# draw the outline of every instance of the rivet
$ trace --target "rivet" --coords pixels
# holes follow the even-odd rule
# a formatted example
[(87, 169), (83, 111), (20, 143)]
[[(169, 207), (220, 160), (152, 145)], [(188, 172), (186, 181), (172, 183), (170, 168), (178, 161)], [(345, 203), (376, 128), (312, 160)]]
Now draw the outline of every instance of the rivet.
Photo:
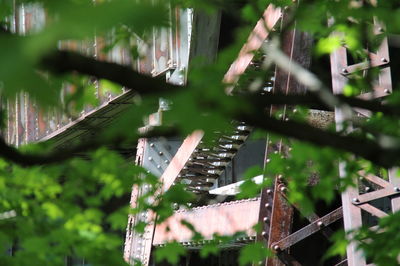
[(288, 189), (284, 186), (283, 185), (280, 189), (281, 192), (286, 192), (287, 190)]
[(169, 163), (169, 160), (166, 160), (163, 162), (168, 163)]
[(151, 161), (154, 159), (152, 157), (148, 157), (148, 160)]
[(286, 116), (285, 121), (289, 121), (289, 118), (287, 117)]
[(400, 192), (400, 188), (398, 187), (394, 187), (394, 191), (396, 192)]
[(158, 170), (159, 169), (162, 167), (159, 165), (156, 166)]
[(344, 73), (348, 73), (348, 70), (345, 68), (343, 68), (342, 71)]
[(351, 200), (355, 203), (358, 203), (359, 201), (359, 199), (358, 198), (354, 198)]
[(322, 221), (318, 221), (317, 224), (320, 228), (323, 224), (323, 222)]
[(160, 150), (158, 154), (161, 156), (163, 155), (163, 152), (161, 151)]
[(388, 94), (389, 92), (390, 94), (390, 90), (388, 89), (384, 89), (384, 92)]
[(268, 204), (267, 202), (265, 205), (266, 208), (269, 208), (270, 206), (269, 202)]
[(262, 231), (261, 235), (264, 236), (266, 236), (268, 234), (264, 231)]
[(387, 59), (382, 57), (381, 60), (381, 62), (387, 62)]
[(282, 181), (283, 179), (283, 178), (282, 174), (279, 174), (277, 178), (278, 178), (279, 181)]
[(267, 189), (266, 193), (268, 194), (272, 194), (272, 190), (271, 189)]
[(270, 159), (268, 159), (267, 158), (266, 163), (269, 163), (270, 161)]
[(279, 245), (274, 245), (273, 248), (273, 250), (278, 251), (280, 249)]
[(264, 217), (263, 220), (265, 222), (267, 222), (269, 220), (268, 217)]
[(370, 187), (365, 187), (365, 192), (369, 192), (370, 191)]
[(150, 147), (154, 147), (154, 143), (150, 143)]

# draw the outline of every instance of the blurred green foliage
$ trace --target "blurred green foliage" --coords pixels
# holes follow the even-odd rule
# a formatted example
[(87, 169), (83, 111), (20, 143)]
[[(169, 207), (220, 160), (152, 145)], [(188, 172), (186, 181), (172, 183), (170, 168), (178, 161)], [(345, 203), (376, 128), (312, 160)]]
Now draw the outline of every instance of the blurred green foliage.
[[(210, 13), (220, 9), (230, 13), (239, 6), (238, 19), (241, 23), (235, 33), (235, 40), (226, 48), (220, 51), (216, 62), (207, 66), (193, 64), (189, 77), (190, 90), (135, 98), (135, 105), (98, 135), (106, 141), (116, 136), (126, 139), (137, 137), (135, 129), (143, 125), (143, 117), (157, 110), (159, 97), (163, 97), (172, 103), (171, 109), (162, 116), (165, 125), (175, 125), (183, 136), (198, 128), (208, 132), (225, 130), (231, 126), (227, 113), (234, 111), (250, 112), (253, 106), (236, 99), (227, 98), (221, 80), (267, 5), (272, 4), (292, 10), (298, 29), (311, 33), (315, 39), (314, 58), (326, 57), (344, 44), (356, 61), (366, 59), (365, 46), (374, 51), (380, 43), (374, 33), (373, 21), (379, 21), (383, 28), (378, 39), (388, 36), (398, 38), (400, 31), (400, 9), (398, 1), (312, 0), (297, 1), (273, 0), (245, 1), (196, 1), (188, 0), (158, 1), (130, 1), (126, 0), (98, 1), (74, 0), (55, 1), (45, 0), (0, 0), (0, 26), (16, 34), (0, 33), (0, 91), (4, 102), (13, 99), (22, 92), (26, 92), (44, 109), (55, 108), (72, 116), (76, 115), (85, 106), (99, 104), (89, 79), (74, 73), (55, 75), (40, 68), (40, 59), (49, 51), (55, 49), (60, 40), (86, 41), (94, 36), (113, 36), (105, 48), (104, 53), (119, 45), (129, 49), (132, 58), (140, 57), (137, 47), (131, 41), (138, 36), (145, 40), (153, 28), (170, 27), (168, 6), (203, 8)], [(188, 207), (194, 196), (178, 184), (156, 199), (156, 204), (149, 204), (148, 199), (161, 188), (158, 180), (143, 169), (127, 162), (118, 154), (103, 147), (90, 153), (86, 159), (75, 158), (58, 164), (25, 168), (0, 158), (0, 213), (14, 210), (17, 216), (0, 220), (0, 265), (63, 265), (66, 256), (83, 258), (93, 265), (124, 265), (121, 251), (128, 214), (153, 209), (158, 215), (158, 223), (172, 215), (175, 204)], [(318, 200), (330, 203), (347, 187), (353, 185), (360, 168), (372, 173), (386, 172), (369, 162), (342, 151), (319, 147), (284, 138), (283, 141), (293, 148), (286, 159), (275, 153), (266, 169), (252, 168), (248, 170), (238, 198), (255, 197), (262, 188), (271, 185), (272, 176), (281, 175), (288, 181), (289, 200), (301, 206), (305, 213), (313, 211)], [(363, 228), (352, 235), (359, 240), (370, 239), (374, 241), (361, 241), (360, 248), (379, 265), (396, 265), (399, 252), (399, 214), (395, 213), (381, 220), (379, 226), (385, 230), (373, 232)], [(399, 119), (376, 113), (370, 119), (361, 121), (360, 131), (355, 133), (376, 141), (382, 133), (395, 138), (400, 138)], [(14, 24), (15, 9), (22, 5), (36, 7), (46, 12), (46, 25), (30, 32), (23, 32)], [(351, 96), (370, 89), (377, 72), (355, 74), (345, 88), (344, 95)], [(243, 247), (238, 264), (245, 265), (260, 261), (271, 255), (270, 251), (259, 242)], [(174, 265), (187, 251), (180, 245), (172, 241), (155, 252), (156, 261), (165, 260)], [(139, 199), (137, 207), (133, 210), (128, 208), (128, 200), (123, 207), (114, 203), (129, 196), (132, 186), (147, 184), (152, 188)], [(202, 257), (218, 253), (218, 246), (238, 237), (216, 236), (199, 252)], [(343, 255), (347, 241), (341, 231), (332, 238), (334, 244), (326, 256)], [(99, 80), (102, 93), (118, 93), (122, 88), (107, 80)], [(23, 151), (43, 151), (49, 148), (40, 143), (19, 148)], [(256, 71), (241, 78), (265, 79), (266, 72)], [(394, 93), (386, 99), (393, 107), (400, 103), (399, 93)], [(338, 178), (338, 161), (345, 163), (346, 177)], [(62, 98), (62, 88), (67, 84), (74, 87), (74, 92)], [(281, 137), (259, 130), (258, 135), (268, 135), (272, 141), (280, 141)], [(251, 178), (262, 173), (265, 178), (263, 184), (256, 184)], [(306, 121), (308, 111), (301, 109), (296, 120)], [(201, 241), (201, 235), (187, 222), (187, 227), (194, 232), (194, 240)], [(145, 224), (139, 223), (135, 229), (143, 233)]]

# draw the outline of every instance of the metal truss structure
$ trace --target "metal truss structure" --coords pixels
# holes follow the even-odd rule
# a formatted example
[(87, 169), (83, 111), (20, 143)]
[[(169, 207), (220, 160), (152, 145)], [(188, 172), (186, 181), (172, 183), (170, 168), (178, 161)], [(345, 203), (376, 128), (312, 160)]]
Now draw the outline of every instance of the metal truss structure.
[[(153, 233), (152, 245), (157, 246), (171, 240), (176, 240), (191, 250), (205, 243), (190, 242), (191, 232), (180, 225), (182, 219), (191, 221), (196, 229), (204, 234), (207, 240), (212, 239), (212, 233), (231, 233), (235, 230), (241, 230), (246, 232), (245, 242), (260, 241), (273, 250), (276, 255), (259, 264), (268, 266), (289, 265), (301, 265), (301, 258), (296, 258), (290, 250), (318, 233), (329, 240), (335, 229), (330, 227), (334, 222), (343, 222), (346, 231), (352, 230), (364, 225), (376, 225), (376, 219), (398, 210), (400, 206), (400, 198), (395, 197), (400, 193), (400, 181), (396, 176), (396, 169), (389, 169), (388, 181), (379, 175), (368, 174), (363, 171), (359, 172), (361, 180), (356, 188), (348, 188), (341, 196), (342, 204), (320, 216), (315, 213), (304, 215), (308, 222), (294, 231), (294, 218), (296, 213), (302, 214), (301, 206), (291, 204), (286, 197), (288, 179), (281, 175), (276, 176), (271, 187), (263, 189), (259, 198), (211, 205), (185, 210), (178, 210), (166, 223), (150, 228)], [(165, 181), (165, 189), (175, 182), (184, 180), (188, 185), (188, 189), (196, 193), (206, 193), (238, 150), (250, 132), (245, 124), (237, 124), (236, 132), (232, 132), (230, 136), (221, 135), (212, 147), (201, 145), (201, 135), (188, 137), (175, 156), (178, 162), (175, 166), (171, 163), (161, 178)], [(332, 77), (333, 93), (341, 94), (349, 78), (355, 73), (366, 72), (372, 68), (379, 69), (379, 74), (372, 90), (363, 92), (361, 98), (372, 98), (383, 97), (392, 91), (390, 74), (388, 40), (384, 39), (378, 50), (369, 52), (369, 59), (364, 62), (350, 62), (346, 47), (341, 47), (330, 56)], [(270, 29), (276, 30), (286, 19), (279, 9), (269, 6), (242, 49), (238, 57), (225, 76), (226, 81), (234, 83), (252, 62), (253, 51), (258, 50), (269, 35), (265, 25)], [(285, 33), (282, 50), (294, 61), (307, 68), (309, 67), (311, 58), (309, 52), (313, 39), (308, 35), (295, 29)], [(307, 90), (294, 80), (290, 73), (276, 69), (273, 81), (273, 91), (283, 93), (303, 93)], [(331, 265), (374, 265), (357, 250), (357, 244), (352, 242), (347, 249), (347, 258), (340, 258)], [(265, 167), (268, 167), (271, 153), (286, 156), (290, 148), (281, 141), (273, 142), (268, 138), (265, 153)], [(258, 222), (262, 225), (262, 230), (258, 234), (250, 227)], [(148, 249), (144, 257), (138, 256), (143, 262), (148, 263), (151, 250)], [(291, 111), (291, 107), (284, 107), (282, 119), (288, 119), (287, 114)], [(369, 113), (365, 110), (355, 109), (360, 116), (368, 117)], [(375, 23), (377, 36), (383, 31), (383, 27)], [(335, 115), (338, 124), (341, 120), (341, 113), (338, 109)], [(247, 213), (243, 219), (244, 209)], [(340, 174), (345, 175), (340, 168)], [(272, 106), (271, 113), (275, 111)]]
[[(255, 241), (262, 242), (274, 251), (276, 255), (259, 264), (270, 266), (289, 265), (301, 265), (303, 259), (295, 255), (294, 248), (319, 233), (328, 239), (334, 231), (333, 224), (342, 221), (347, 232), (365, 225), (374, 229), (378, 219), (400, 209), (400, 180), (397, 176), (397, 169), (388, 169), (388, 177), (361, 171), (355, 187), (348, 188), (341, 196), (341, 205), (320, 215), (314, 214), (304, 215), (309, 223), (295, 227), (296, 215), (303, 213), (301, 207), (290, 203), (286, 196), (288, 179), (281, 175), (273, 177), (272, 186), (262, 190), (259, 197), (244, 200), (216, 203), (187, 210), (177, 210), (174, 215), (162, 224), (155, 225), (156, 214), (146, 211), (129, 217), (125, 242), (124, 259), (131, 264), (136, 260), (145, 265), (150, 265), (152, 248), (174, 239), (189, 249), (196, 249), (205, 243), (191, 241), (191, 232), (181, 224), (182, 219), (191, 222), (204, 236), (206, 241), (212, 240), (213, 234), (230, 234), (241, 230), (246, 235), (237, 240), (237, 247)], [(164, 187), (157, 193), (162, 193), (178, 182), (186, 184), (188, 190), (200, 195), (207, 195), (209, 190), (214, 187), (228, 166), (243, 147), (252, 130), (248, 125), (236, 121), (228, 131), (215, 133), (214, 142), (203, 143), (203, 132), (195, 131), (182, 142), (176, 140), (142, 139), (138, 142), (135, 163), (144, 167), (153, 174), (160, 177)], [(101, 60), (107, 59), (124, 64), (131, 64), (137, 71), (155, 76), (165, 76), (168, 83), (185, 84), (190, 55), (205, 55), (210, 60), (216, 54), (219, 17), (209, 19), (206, 15), (198, 13), (193, 14), (191, 9), (170, 10), (174, 29), (152, 32), (151, 56), (134, 62), (129, 62), (126, 51), (116, 50), (113, 54), (105, 55), (100, 52), (106, 41), (94, 36), (90, 48), (67, 42), (60, 43), (60, 48), (86, 51)], [(43, 114), (25, 93), (6, 105), (9, 113), (6, 136), (8, 142), (17, 146), (28, 142), (53, 139), (55, 148), (63, 148), (76, 139), (91, 138), (91, 131), (112, 122), (133, 104), (134, 93), (123, 88), (119, 95), (101, 95), (98, 81), (94, 81), (98, 98), (102, 104), (97, 108), (86, 108), (75, 122), (59, 114)], [(365, 99), (381, 98), (391, 94), (392, 88), (388, 39), (384, 38), (377, 50), (367, 47), (368, 59), (357, 63), (344, 46), (331, 53), (330, 60), (333, 93), (342, 94), (345, 86), (354, 75), (367, 75), (373, 70), (378, 73), (371, 88), (366, 88), (358, 97)], [(286, 13), (270, 4), (267, 8), (225, 76), (223, 81), (234, 84), (250, 66), (255, 66), (254, 52), (260, 49), (272, 31), (278, 30), (287, 20)], [(310, 66), (311, 57), (309, 51), (313, 41), (310, 35), (295, 29), (285, 32), (283, 39), (283, 50), (290, 59), (306, 68)], [(291, 74), (276, 68), (274, 78), (265, 86), (266, 90), (288, 94), (305, 92), (306, 88), (296, 82)], [(43, 17), (45, 11), (22, 5), (16, 12), (12, 30), (24, 34), (33, 28), (34, 18)], [(346, 265), (353, 266), (374, 265), (357, 248), (357, 243), (351, 242), (347, 249), (347, 258), (342, 258), (333, 265)], [(291, 146), (282, 142), (266, 139), (264, 164), (267, 169), (273, 153), (286, 157)], [(148, 186), (132, 188), (131, 206), (135, 207), (139, 197), (148, 191)], [(148, 223), (143, 234), (137, 234), (133, 229), (138, 222)], [(335, 110), (335, 118), (339, 129), (343, 120), (342, 110)], [(286, 105), (282, 110), (281, 120), (287, 120), (292, 108)], [(385, 31), (384, 27), (374, 20), (376, 38)], [(119, 151), (130, 159), (135, 152), (131, 146)], [(367, 118), (370, 114), (367, 110), (355, 109), (359, 117)], [(262, 229), (258, 234), (252, 227), (256, 223), (262, 224)], [(199, 45), (196, 38), (210, 41), (207, 45)], [(344, 167), (343, 163), (338, 169), (341, 177), (345, 176)], [(271, 116), (278, 108), (272, 107), (270, 111)], [(201, 21), (207, 22), (202, 26)]]

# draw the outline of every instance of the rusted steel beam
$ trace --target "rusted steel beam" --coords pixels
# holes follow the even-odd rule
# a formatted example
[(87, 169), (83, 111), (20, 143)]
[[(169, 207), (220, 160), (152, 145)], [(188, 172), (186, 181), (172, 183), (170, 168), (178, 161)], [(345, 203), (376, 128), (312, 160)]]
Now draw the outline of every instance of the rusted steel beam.
[[(294, 211), (291, 205), (279, 191), (281, 184), (280, 180), (276, 177), (274, 186), (273, 197), (272, 210), (270, 228), (268, 236), (268, 247), (274, 250), (280, 249), (272, 245), (276, 242), (289, 236), (292, 229), (293, 217)], [(284, 265), (281, 260), (277, 257), (271, 257), (267, 259), (266, 266), (273, 266)]]
[(285, 238), (278, 241), (271, 245), (276, 249), (281, 250), (285, 250), (311, 235), (319, 231), (324, 227), (329, 225), (343, 217), (342, 216), (342, 209), (341, 207), (318, 219)]
[(262, 18), (258, 21), (255, 27), (249, 37), (246, 43), (242, 48), (237, 58), (230, 67), (226, 74), (225, 73), (224, 82), (229, 83), (235, 83), (239, 78), (245, 71), (254, 57), (254, 52), (260, 49), (263, 43), (270, 33), (274, 28), (281, 17), (281, 12), (280, 8), (277, 8), (270, 4), (265, 11)]
[(192, 134), (186, 138), (174, 157), (162, 175), (160, 179), (163, 184), (163, 191), (168, 190), (175, 180), (178, 175), (182, 170), (189, 159), (191, 155), (195, 150), (202, 138), (204, 133), (199, 130), (192, 132)]
[[(135, 216), (130, 216), (129, 219), (125, 245), (124, 258), (128, 263), (133, 263), (134, 260), (141, 261), (142, 265), (147, 265), (149, 264), (154, 234), (155, 226), (156, 214), (150, 211), (146, 211)], [(203, 135), (203, 131), (195, 131), (185, 139), (181, 146), (160, 178), (160, 180), (163, 184), (163, 188), (156, 193), (158, 194), (162, 193), (167, 190), (168, 190), (190, 157), (190, 156), (200, 142)], [(141, 139), (138, 144), (136, 160), (136, 165), (143, 165), (143, 158), (145, 154), (144, 148), (147, 142), (147, 139)], [(141, 195), (143, 188), (133, 187), (132, 193), (131, 206), (132, 208), (136, 207), (137, 198)], [(147, 223), (143, 234), (138, 234), (133, 231), (133, 227), (139, 220)], [(154, 195), (155, 198), (158, 195)]]
[[(332, 53), (330, 57), (331, 63), (332, 85), (334, 94), (341, 94), (349, 76), (353, 72), (361, 69), (366, 70), (372, 67), (379, 67), (378, 82), (373, 87), (371, 92), (363, 93), (358, 97), (370, 99), (377, 98), (390, 94), (392, 90), (390, 71), (388, 43), (386, 38), (382, 41), (381, 45), (376, 53), (369, 53), (369, 61), (349, 65), (347, 59), (347, 49), (343, 46)], [(378, 190), (360, 195), (358, 179), (355, 182), (355, 187), (349, 187), (342, 194), (342, 200), (344, 227), (346, 231), (353, 231), (362, 226), (363, 222), (361, 214), (362, 209), (373, 215), (379, 217), (387, 216), (387, 213), (369, 204), (370, 201), (384, 197), (391, 196), (397, 193), (399, 182), (394, 176), (394, 171), (389, 170), (389, 182), (371, 174), (366, 174), (361, 170), (360, 175), (370, 182), (382, 187), (383, 189)], [(357, 247), (357, 243), (353, 241), (347, 246), (347, 264), (350, 266), (360, 266), (367, 265), (365, 257)], [(335, 113), (335, 118), (338, 129), (341, 129), (344, 118), (339, 108)], [(392, 199), (392, 211), (398, 210), (400, 201), (399, 197)], [(339, 170), (340, 176), (346, 176), (344, 163), (340, 163)], [(378, 34), (382, 33), (382, 26), (375, 22), (375, 26)], [(362, 110), (355, 110), (365, 116), (369, 116), (369, 113)]]
[[(293, 206), (287, 200), (282, 192), (286, 189), (281, 176), (276, 176), (274, 182), (274, 186), (263, 190), (261, 196), (260, 217), (260, 222), (263, 222), (263, 231), (261, 235), (258, 239), (267, 242), (267, 246), (275, 251), (276, 249), (273, 244), (289, 236), (291, 232), (294, 212)], [(282, 47), (283, 52), (289, 56), (291, 61), (295, 61), (307, 69), (310, 65), (310, 50), (312, 42), (312, 38), (307, 34), (294, 29), (284, 33)], [(275, 72), (275, 82), (273, 88), (273, 92), (286, 94), (297, 93), (304, 93), (307, 89), (295, 80), (290, 73), (277, 68)], [(278, 266), (286, 264), (293, 265), (300, 265), (295, 259), (291, 257), (287, 251), (283, 252), (279, 252), (279, 256), (268, 258), (265, 263), (269, 266)], [(266, 167), (268, 167), (269, 158), (269, 154), (274, 153), (281, 153), (285, 157), (288, 151), (288, 147), (283, 145), (282, 141), (273, 144), (268, 141), (266, 156)], [(284, 106), (282, 119), (287, 119), (287, 115), (288, 107)], [(283, 14), (282, 24), (287, 22), (287, 15)], [(269, 212), (271, 217), (270, 221), (264, 219)], [(275, 110), (273, 106), (271, 113)]]
[[(123, 258), (128, 263), (137, 258), (132, 258), (134, 251), (137, 250), (140, 244), (140, 236), (135, 233), (133, 229), (135, 225), (138, 221), (138, 215), (135, 216), (131, 214), (128, 217), (128, 226), (127, 224)], [(142, 165), (146, 142), (146, 139), (143, 138), (138, 140), (135, 163), (137, 165)], [(134, 185), (132, 189), (130, 204), (130, 208), (136, 208), (137, 204), (137, 200), (140, 195), (140, 189), (138, 186)]]
[[(171, 187), (178, 175), (185, 165), (193, 152), (202, 139), (204, 132), (197, 130), (199, 131), (195, 131), (185, 139), (175, 155), (160, 178), (162, 185), (162, 190), (157, 193), (158, 194), (163, 193)], [(147, 224), (145, 228), (145, 238), (141, 241), (144, 241), (144, 252), (142, 264), (147, 265), (149, 264), (151, 251), (153, 245), (153, 241), (155, 228), (156, 216), (158, 214), (148, 211), (147, 214)], [(155, 197), (158, 195), (154, 195), (154, 199)]]
[(385, 197), (396, 195), (400, 194), (400, 188), (398, 189), (397, 189), (393, 186), (391, 186), (386, 188), (374, 191), (360, 195), (355, 199), (353, 200), (353, 204), (358, 205), (362, 205), (368, 202)]
[(210, 240), (213, 238), (213, 234), (226, 235), (230, 235), (236, 232), (241, 231), (245, 232), (247, 236), (251, 237), (255, 236), (255, 232), (252, 227), (257, 223), (258, 215), (258, 209), (260, 202), (260, 198), (254, 198), (252, 199), (242, 200), (219, 204), (209, 205), (186, 210), (180, 210), (175, 212), (174, 215), (169, 218), (164, 222), (156, 226), (153, 242), (153, 245), (162, 244), (169, 241), (175, 240), (179, 242), (190, 242), (194, 233), (184, 225), (182, 225), (181, 221), (186, 221), (192, 224), (196, 230), (202, 234), (205, 240)]

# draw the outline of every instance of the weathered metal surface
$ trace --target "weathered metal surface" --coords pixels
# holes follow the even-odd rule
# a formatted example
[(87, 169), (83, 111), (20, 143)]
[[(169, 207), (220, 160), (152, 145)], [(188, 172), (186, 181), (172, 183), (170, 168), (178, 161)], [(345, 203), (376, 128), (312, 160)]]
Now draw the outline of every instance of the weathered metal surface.
[[(124, 248), (124, 252), (123, 256), (125, 261), (129, 263), (134, 259), (140, 260), (142, 256), (143, 242), (142, 237), (135, 233), (133, 229), (139, 220), (140, 219), (139, 215), (135, 215), (130, 214), (128, 217), (128, 223), (126, 231), (125, 243)], [(145, 154), (146, 139), (142, 139), (144, 138), (138, 140), (135, 163), (137, 165), (142, 165)], [(137, 200), (140, 195), (140, 189), (138, 186), (134, 185), (132, 189), (130, 204), (130, 208), (137, 208)]]
[(232, 162), (233, 158), (237, 154), (238, 150), (248, 137), (250, 133), (251, 128), (244, 124), (235, 122), (232, 128), (227, 130), (227, 132), (216, 132), (213, 137), (214, 141), (210, 144), (205, 144), (201, 143), (197, 146), (195, 151), (191, 154), (189, 160), (180, 172), (177, 181), (184, 183), (189, 190), (195, 193), (206, 193), (217, 181), (217, 180), (224, 171), (227, 165)]
[(219, 40), (220, 31), (221, 15), (220, 11), (210, 14), (200, 10), (194, 10), (193, 15), (193, 29), (192, 31), (190, 51), (191, 57), (200, 57), (201, 63), (206, 64), (213, 63), (217, 55)]
[[(143, 73), (150, 74), (157, 74), (170, 69), (188, 69), (190, 35), (192, 19), (190, 11), (183, 9), (172, 9), (170, 18), (173, 22), (171, 29), (159, 29), (154, 31), (148, 41), (137, 40), (139, 49), (144, 56), (133, 62), (128, 49), (117, 46), (106, 54), (102, 51), (107, 43), (107, 37), (95, 36), (91, 39), (79, 42), (66, 40), (59, 43), (59, 49), (66, 49), (76, 51), (99, 60), (105, 60), (131, 66)], [(35, 103), (25, 94), (17, 95), (16, 99), (8, 102), (8, 109), (7, 130), (5, 136), (8, 142), (17, 146), (31, 142), (48, 139), (66, 130), (71, 126), (71, 122), (76, 123), (89, 115), (95, 110), (99, 110), (106, 104), (112, 101), (118, 96), (125, 93), (124, 88), (118, 93), (105, 90), (97, 80), (91, 80), (92, 85), (96, 87), (95, 95), (99, 100), (100, 106), (86, 106), (82, 111), (76, 121), (72, 121), (58, 110), (50, 110), (45, 112), (39, 109)], [(37, 5), (27, 5), (21, 4), (15, 11), (11, 30), (20, 34), (38, 31), (45, 26), (46, 16), (44, 9)], [(62, 90), (62, 96), (71, 93), (77, 88), (66, 84)], [(182, 81), (185, 81), (185, 73), (183, 73)]]
[[(264, 189), (261, 195), (261, 201), (259, 221), (263, 226), (263, 230), (257, 240), (266, 242), (268, 247), (274, 250), (279, 249), (279, 247), (274, 247), (273, 244), (289, 236), (292, 228), (293, 216), (294, 213), (293, 206), (287, 201), (282, 193), (286, 188), (281, 175), (274, 177), (273, 187)], [(284, 33), (283, 44), (282, 50), (291, 60), (297, 62), (306, 68), (310, 67), (310, 51), (312, 42), (312, 38), (307, 34), (294, 29)], [(292, 77), (291, 72), (287, 72), (277, 68), (275, 72), (275, 81), (273, 87), (273, 92), (286, 93), (284, 94), (297, 93), (303, 93), (307, 90), (303, 85), (299, 83)], [(287, 250), (279, 252), (279, 256), (269, 258), (264, 262), (267, 266), (288, 264), (295, 265), (299, 264), (295, 259), (290, 256)], [(274, 144), (268, 140), (266, 162), (265, 166), (268, 170), (269, 154), (274, 153), (279, 153), (283, 156), (287, 156), (288, 147), (284, 145), (281, 140)], [(288, 119), (287, 114), (290, 108), (285, 105), (281, 119), (283, 120)], [(282, 23), (286, 23), (286, 15), (283, 15)], [(272, 106), (270, 110), (271, 115), (276, 109)], [(270, 221), (265, 217), (272, 216)]]
[(255, 27), (249, 37), (246, 43), (242, 48), (237, 58), (230, 67), (224, 78), (224, 82), (229, 83), (235, 83), (238, 79), (241, 74), (243, 74), (253, 59), (255, 51), (259, 50), (265, 40), (268, 36), (270, 31), (275, 27), (281, 16), (281, 12), (280, 8), (276, 8), (270, 4), (263, 14), (263, 18), (258, 21)]
[(226, 235), (231, 235), (239, 231), (245, 232), (247, 236), (255, 236), (255, 231), (251, 228), (257, 223), (258, 217), (258, 210), (260, 202), (260, 198), (255, 198), (253, 199), (243, 200), (194, 208), (193, 209), (176, 211), (171, 217), (161, 224), (156, 226), (153, 245), (161, 244), (170, 241), (175, 240), (179, 242), (191, 242), (193, 234), (186, 226), (182, 225), (181, 221), (186, 221), (192, 224), (197, 231), (203, 235), (205, 240), (209, 240), (213, 239), (213, 234)]
[(196, 131), (186, 138), (176, 154), (169, 165), (164, 172), (161, 177), (161, 181), (163, 182), (163, 191), (166, 191), (173, 183), (185, 165), (200, 142), (202, 138), (204, 133), (201, 131)]
[[(133, 264), (135, 259), (139, 261), (144, 265), (149, 265), (155, 227), (156, 214), (150, 211), (144, 211), (134, 217), (130, 215), (128, 222), (127, 237), (125, 243), (124, 259), (128, 262)], [(192, 135), (188, 136), (178, 150), (172, 160), (168, 160), (168, 165), (159, 180), (163, 183), (163, 188), (158, 193), (165, 191), (173, 184), (179, 172), (183, 167), (193, 151), (197, 146), (204, 134), (200, 131), (195, 131)], [(157, 150), (155, 150), (154, 142), (149, 142), (149, 140), (141, 140), (138, 145), (138, 150), (136, 163), (154, 171), (158, 174), (158, 171), (154, 170), (152, 167), (156, 158), (153, 157), (155, 151), (159, 157), (165, 156), (167, 151), (159, 146)], [(132, 193), (131, 206), (136, 206), (136, 199), (142, 194), (146, 192), (146, 186), (142, 186), (140, 187), (134, 187)], [(133, 231), (133, 228), (138, 221), (141, 221), (146, 223), (145, 229), (143, 234), (139, 234)]]
[[(287, 237), (290, 233), (292, 228), (293, 218), (293, 208), (289, 202), (285, 199), (283, 195), (279, 192), (283, 185), (279, 179), (275, 178), (274, 190), (273, 191), (272, 211), (270, 224), (270, 228), (268, 236), (268, 247), (272, 249), (272, 250), (276, 250), (276, 247), (272, 244), (282, 239)], [(282, 263), (278, 257), (272, 257), (267, 259), (266, 265), (270, 266), (275, 265), (282, 265)]]
[[(347, 59), (347, 49), (343, 46), (330, 55), (331, 61), (332, 85), (335, 94), (341, 94), (345, 85), (352, 72), (362, 70), (366, 71), (371, 67), (380, 67), (377, 83), (373, 84), (371, 92), (363, 92), (359, 97), (368, 99), (377, 98), (387, 95), (392, 91), (390, 72), (388, 45), (387, 39), (385, 37), (376, 53), (369, 52), (369, 58), (368, 62), (355, 63), (350, 66)], [(364, 223), (361, 209), (372, 215), (378, 217), (384, 217), (388, 215), (384, 210), (373, 205), (371, 201), (375, 199), (379, 199), (397, 194), (397, 189), (399, 182), (394, 176), (394, 170), (389, 170), (389, 183), (380, 177), (360, 172), (360, 175), (363, 176), (366, 182), (370, 182), (383, 188), (371, 192), (367, 192), (361, 195), (360, 185), (358, 180), (356, 180), (356, 186), (347, 188), (342, 194), (342, 201), (344, 225), (346, 231), (353, 231), (364, 225), (369, 226)], [(349, 266), (358, 266), (367, 265), (366, 260), (361, 251), (357, 249), (357, 243), (353, 241), (347, 246), (347, 262)], [(342, 129), (342, 123), (344, 119), (340, 109), (336, 109), (335, 118), (338, 129)], [(396, 197), (391, 200), (392, 204), (392, 211), (398, 210), (399, 197)], [(345, 176), (345, 165), (340, 162), (339, 172), (341, 176)], [(362, 110), (355, 110), (364, 116), (370, 115)], [(382, 26), (376, 23), (376, 27), (382, 29)], [(377, 34), (382, 33), (380, 29)]]
[(319, 231), (324, 227), (342, 218), (342, 209), (341, 207), (314, 221), (308, 225), (295, 232), (291, 234), (287, 237), (276, 242), (271, 245), (278, 250), (285, 250), (302, 240), (311, 235)]
[(145, 146), (145, 156), (143, 162), (143, 167), (145, 168), (154, 175), (160, 177), (168, 166), (176, 153), (182, 142), (178, 140), (154, 139), (148, 139), (148, 145)]

